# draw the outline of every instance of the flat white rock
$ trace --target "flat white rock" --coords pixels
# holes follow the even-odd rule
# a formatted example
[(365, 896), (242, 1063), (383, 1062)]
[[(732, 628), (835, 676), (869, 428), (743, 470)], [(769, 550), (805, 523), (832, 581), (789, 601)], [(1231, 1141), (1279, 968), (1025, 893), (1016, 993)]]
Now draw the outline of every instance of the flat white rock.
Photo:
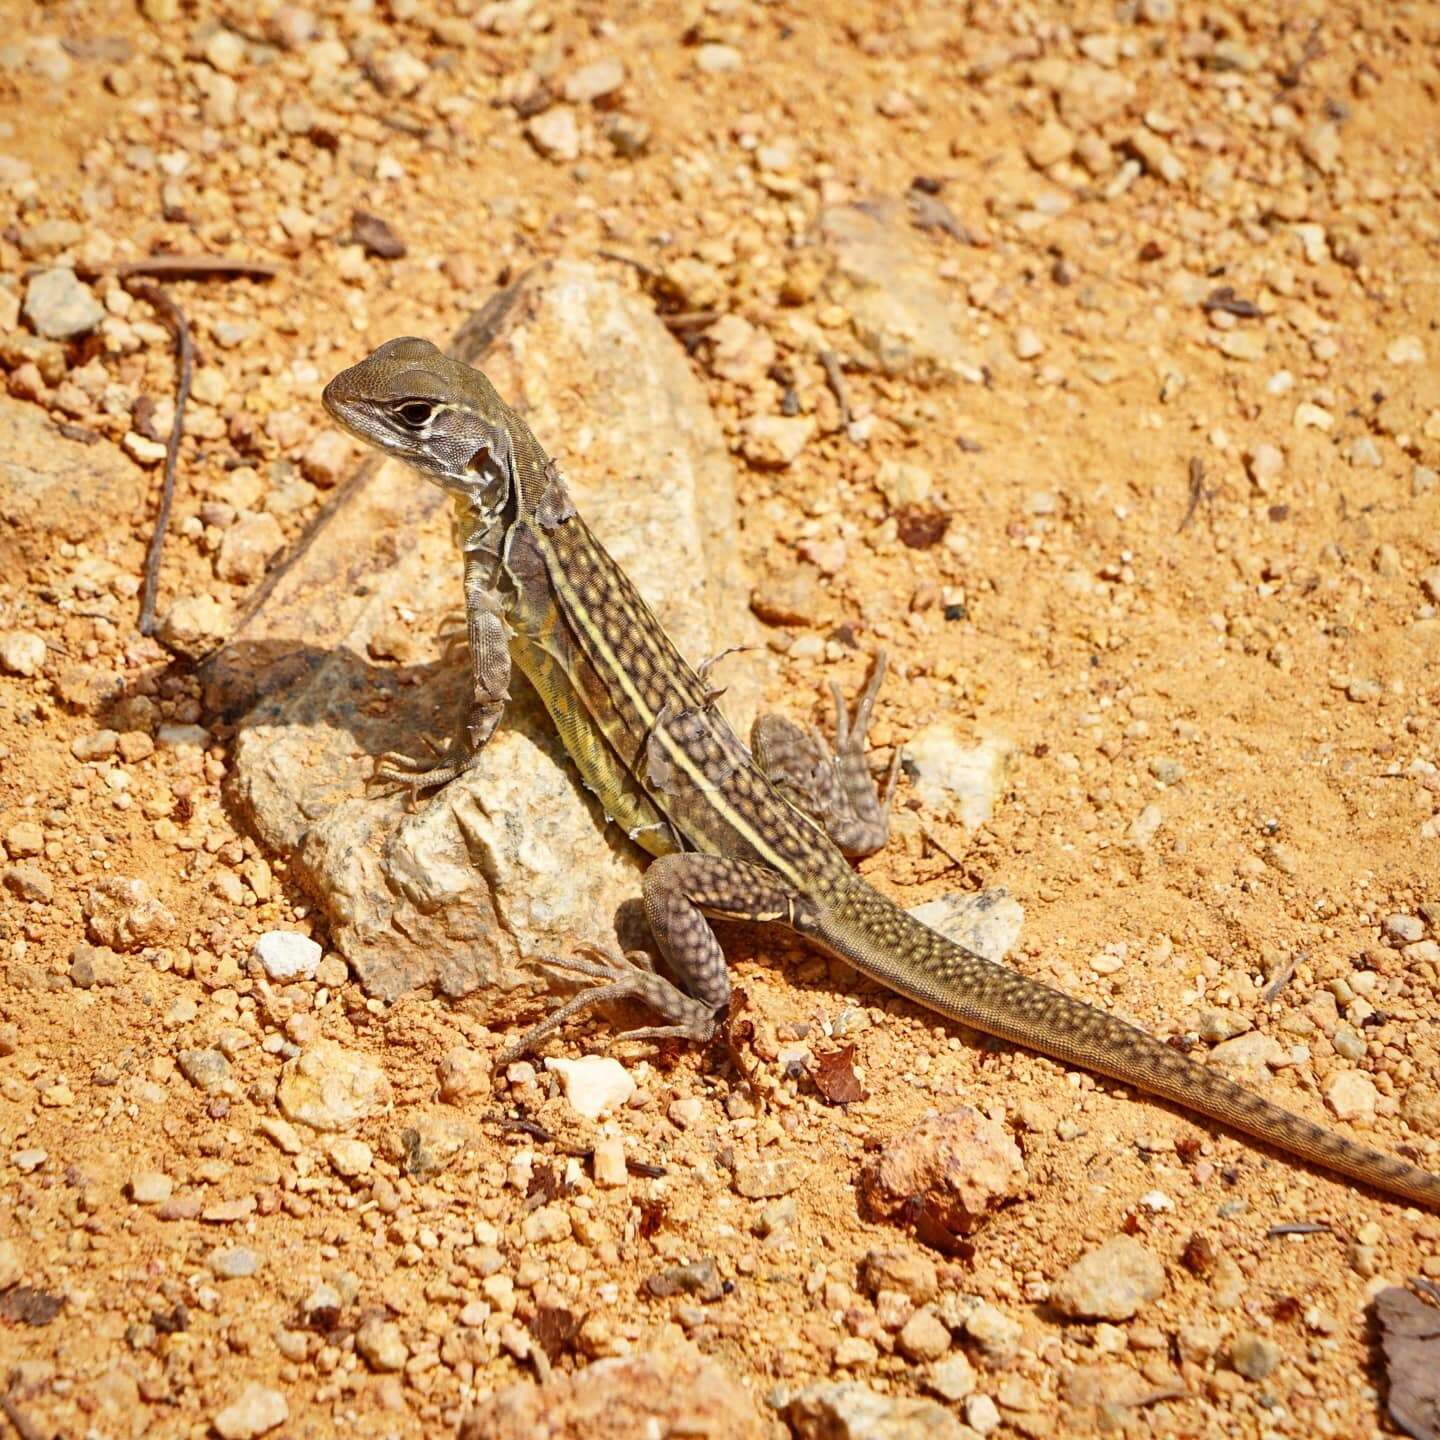
[(322, 947), (312, 939), (296, 932), (272, 931), (261, 935), (256, 941), (253, 953), (271, 980), (282, 981), (313, 978), (323, 956)]
[(621, 1064), (611, 1057), (586, 1056), (579, 1059), (547, 1058), (544, 1063), (547, 1070), (558, 1075), (567, 1100), (576, 1113), (590, 1119), (598, 1119), (629, 1102), (636, 1089), (634, 1080)]

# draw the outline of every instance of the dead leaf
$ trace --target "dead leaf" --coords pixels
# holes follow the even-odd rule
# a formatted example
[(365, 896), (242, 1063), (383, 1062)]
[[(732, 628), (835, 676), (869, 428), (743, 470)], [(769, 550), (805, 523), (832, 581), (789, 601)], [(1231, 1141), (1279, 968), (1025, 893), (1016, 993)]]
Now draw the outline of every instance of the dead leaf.
[(572, 1347), (580, 1326), (580, 1319), (567, 1307), (542, 1304), (528, 1324), (530, 1333), (552, 1363)]
[(1388, 1384), (1387, 1408), (1394, 1423), (1417, 1440), (1436, 1440), (1440, 1435), (1440, 1307), (1426, 1303), (1405, 1288), (1389, 1287), (1375, 1296), (1374, 1311), (1379, 1326)]
[(383, 259), (399, 259), (407, 253), (407, 247), (386, 220), (370, 212), (357, 209), (353, 212), (351, 223), (352, 235), (368, 255)]
[(866, 1099), (867, 1095), (855, 1072), (853, 1061), (856, 1047), (852, 1044), (835, 1051), (816, 1054), (812, 1077), (818, 1091), (831, 1104), (843, 1105)]

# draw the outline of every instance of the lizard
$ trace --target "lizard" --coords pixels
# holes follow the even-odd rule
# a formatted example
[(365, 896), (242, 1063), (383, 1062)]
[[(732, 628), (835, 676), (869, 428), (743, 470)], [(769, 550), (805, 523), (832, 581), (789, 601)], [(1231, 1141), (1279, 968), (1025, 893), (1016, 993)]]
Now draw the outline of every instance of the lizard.
[(376, 772), (418, 789), (444, 785), (477, 764), (509, 698), (512, 663), (532, 682), (585, 784), (652, 859), (641, 880), (644, 909), (656, 946), (678, 984), (637, 956), (544, 957), (546, 963), (580, 978), (582, 987), (500, 1057), (513, 1059), (590, 1005), (624, 999), (640, 1001), (662, 1022), (621, 1032), (625, 1038), (711, 1040), (727, 1015), (731, 989), (726, 959), (710, 923), (714, 919), (777, 923), (932, 1012), (1002, 1040), (1126, 1084), (1309, 1162), (1429, 1208), (1440, 1209), (1440, 1176), (1286, 1109), (1114, 1015), (951, 941), (908, 914), (857, 874), (852, 859), (878, 850), (888, 833), (900, 748), (881, 790), (871, 778), (863, 748), (885, 662), (879, 655), (852, 715), (835, 690), (837, 738), (831, 753), (813, 732), (775, 716), (761, 716), (746, 747), (723, 716), (705, 666), (690, 667), (631, 582), (578, 514), (559, 467), (481, 371), (448, 357), (427, 340), (399, 336), (334, 377), (323, 390), (323, 407), (342, 428), (442, 487), (452, 497), (455, 531), (461, 552), (472, 691), (451, 751), (429, 769), (398, 755), (384, 756)]

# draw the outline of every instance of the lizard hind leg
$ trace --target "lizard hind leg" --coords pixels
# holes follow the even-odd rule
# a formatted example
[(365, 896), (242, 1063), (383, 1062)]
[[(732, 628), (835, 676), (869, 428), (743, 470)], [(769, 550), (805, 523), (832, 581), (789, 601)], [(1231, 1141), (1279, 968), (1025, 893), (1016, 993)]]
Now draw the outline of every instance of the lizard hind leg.
[(884, 651), (877, 653), (871, 673), (851, 715), (838, 685), (829, 686), (834, 697), (836, 738), (833, 753), (816, 733), (778, 716), (758, 716), (752, 731), (752, 750), (761, 769), (793, 805), (817, 822), (845, 854), (858, 858), (878, 851), (888, 841), (891, 803), (898, 778), (901, 750), (897, 745), (882, 791), (876, 788), (865, 759), (865, 740), (886, 666)]

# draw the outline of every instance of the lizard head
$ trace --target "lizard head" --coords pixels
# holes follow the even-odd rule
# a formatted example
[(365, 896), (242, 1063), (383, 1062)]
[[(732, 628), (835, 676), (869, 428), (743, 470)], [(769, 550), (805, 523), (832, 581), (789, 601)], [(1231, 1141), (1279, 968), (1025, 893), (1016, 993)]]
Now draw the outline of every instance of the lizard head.
[(494, 508), (505, 503), (511, 491), (513, 461), (502, 403), (482, 373), (447, 357), (427, 339), (400, 337), (387, 341), (363, 360), (335, 376), (324, 389), (321, 400), (330, 416), (352, 435), (413, 467), (431, 481)]

